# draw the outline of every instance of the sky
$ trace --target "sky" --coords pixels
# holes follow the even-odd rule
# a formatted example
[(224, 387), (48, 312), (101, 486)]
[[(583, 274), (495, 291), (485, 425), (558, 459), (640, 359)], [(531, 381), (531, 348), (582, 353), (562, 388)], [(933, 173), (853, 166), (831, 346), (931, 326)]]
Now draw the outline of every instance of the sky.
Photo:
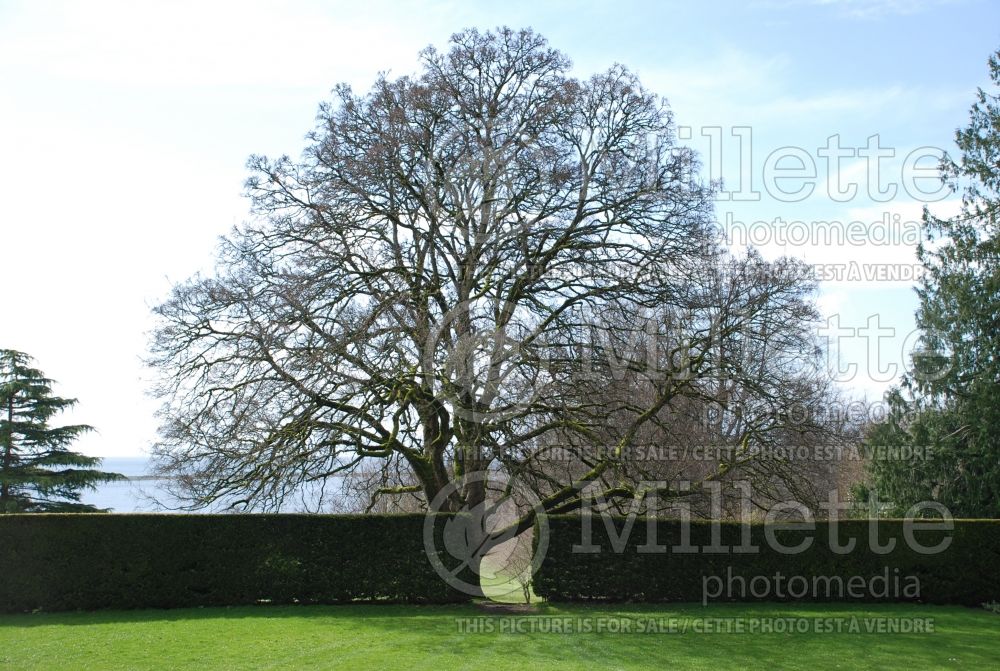
[(575, 74), (583, 78), (619, 62), (635, 71), (646, 87), (669, 100), (682, 141), (702, 152), (704, 176), (722, 180), (715, 214), (734, 248), (755, 244), (768, 259), (788, 253), (815, 265), (821, 281), (822, 338), (830, 343), (829, 372), (851, 393), (874, 400), (902, 373), (914, 326), (913, 270), (921, 207), (946, 215), (957, 209), (956, 195), (941, 191), (933, 173), (937, 155), (953, 146), (954, 130), (965, 123), (978, 86), (988, 85), (986, 58), (1000, 46), (1000, 4), (992, 0), (752, 0), (740, 2), (252, 2), (62, 2), (0, 0), (0, 347), (26, 351), (78, 406), (64, 421), (90, 423), (98, 429), (75, 447), (92, 456), (142, 456), (156, 438), (155, 400), (146, 394), (154, 374), (143, 365), (155, 307), (175, 283), (212, 267), (217, 239), (250, 216), (242, 188), (249, 154), (299, 155), (319, 104), (339, 81), (365, 92), (380, 71), (399, 76), (417, 71), (419, 50), (430, 44), (445, 49), (449, 35), (464, 28), (532, 27), (573, 60)]

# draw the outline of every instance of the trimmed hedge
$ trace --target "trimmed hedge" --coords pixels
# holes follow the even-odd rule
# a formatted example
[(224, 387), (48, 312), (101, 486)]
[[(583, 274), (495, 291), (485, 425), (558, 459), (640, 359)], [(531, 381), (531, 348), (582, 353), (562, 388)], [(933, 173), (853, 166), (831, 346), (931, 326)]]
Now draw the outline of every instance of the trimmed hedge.
[[(534, 593), (553, 601), (599, 599), (625, 601), (704, 601), (733, 601), (839, 601), (910, 601), (974, 606), (1000, 598), (1000, 520), (955, 520), (952, 532), (916, 527), (915, 538), (922, 546), (931, 547), (949, 534), (952, 538), (950, 546), (937, 554), (922, 554), (911, 549), (905, 541), (902, 520), (882, 520), (877, 523), (880, 544), (890, 537), (897, 539), (894, 551), (879, 555), (870, 549), (868, 520), (839, 521), (838, 538), (841, 545), (854, 538), (854, 551), (838, 555), (830, 548), (828, 523), (816, 521), (814, 531), (770, 528), (782, 545), (795, 546), (807, 537), (814, 538), (809, 548), (798, 554), (781, 554), (767, 545), (764, 525), (751, 525), (751, 544), (761, 548), (757, 553), (710, 552), (682, 553), (672, 550), (682, 540), (679, 520), (655, 520), (657, 544), (667, 546), (666, 553), (644, 553), (637, 550), (647, 542), (649, 520), (637, 517), (621, 553), (615, 551), (603, 519), (586, 515), (549, 517), (549, 548), (534, 581)], [(691, 522), (689, 545), (701, 549), (711, 545), (711, 522)], [(720, 523), (722, 545), (733, 546), (742, 543), (739, 523)], [(584, 523), (590, 523), (592, 545), (601, 545), (600, 553), (575, 552), (572, 546), (582, 544)], [(855, 578), (866, 582), (862, 597), (836, 588)], [(625, 518), (612, 518), (616, 535), (623, 533)], [(913, 596), (911, 576), (918, 580), (919, 596)], [(796, 579), (794, 593), (788, 581), (793, 576), (801, 576), (806, 580)], [(786, 588), (779, 594), (782, 577)]]
[[(428, 562), (423, 543), (424, 515), (348, 516), (306, 515), (171, 515), (33, 514), (0, 516), (0, 611), (12, 611), (245, 605), (259, 603), (343, 603), (355, 601), (441, 603), (466, 601), (470, 597), (449, 587)], [(759, 552), (677, 552), (674, 548), (682, 539), (679, 520), (654, 520), (657, 544), (667, 546), (665, 552), (639, 552), (646, 543), (651, 521), (636, 517), (630, 534), (618, 553), (602, 517), (558, 516), (549, 518), (548, 550), (534, 581), (535, 593), (551, 600), (703, 601), (708, 585), (710, 601), (813, 600), (914, 601), (974, 605), (1000, 599), (1000, 520), (956, 520), (952, 532), (918, 530), (915, 537), (924, 546), (933, 546), (947, 534), (953, 540), (944, 552), (923, 555), (906, 545), (902, 520), (878, 521), (878, 540), (896, 539), (896, 548), (883, 556), (870, 550), (868, 520), (840, 521), (839, 543), (855, 540), (855, 550), (842, 555), (831, 550), (828, 523), (817, 522), (812, 531), (752, 525), (749, 539)], [(852, 578), (885, 587), (882, 594), (866, 589), (860, 596), (820, 590), (831, 578), (845, 584)], [(711, 544), (712, 522), (692, 522), (689, 543), (700, 551)], [(767, 531), (787, 547), (812, 537), (811, 547), (798, 554), (783, 554), (768, 546)], [(722, 545), (740, 546), (743, 531), (738, 523), (719, 523)], [(583, 523), (590, 523), (591, 543), (602, 547), (596, 554), (573, 551), (583, 540)], [(805, 578), (811, 589), (804, 595), (795, 594), (788, 581), (794, 576)], [(610, 518), (618, 535), (624, 529), (625, 519)], [(441, 551), (438, 556), (447, 567), (456, 563)], [(769, 585), (766, 595), (755, 594), (754, 586)], [(906, 590), (915, 577), (920, 594)], [(780, 575), (785, 578), (785, 594), (780, 593)], [(434, 524), (437, 534), (445, 525)]]
[(459, 602), (469, 597), (450, 588), (431, 566), (423, 546), (424, 515), (346, 516), (314, 515), (31, 514), (27, 515), (0, 515), (0, 610), (11, 611), (242, 605), (258, 603), (338, 603), (356, 600), (420, 603)]

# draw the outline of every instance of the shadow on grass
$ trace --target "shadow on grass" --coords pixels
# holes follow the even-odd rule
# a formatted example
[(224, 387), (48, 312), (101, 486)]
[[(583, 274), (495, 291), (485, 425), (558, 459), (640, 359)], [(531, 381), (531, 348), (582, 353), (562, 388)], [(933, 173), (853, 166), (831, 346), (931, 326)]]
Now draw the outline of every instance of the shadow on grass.
[(264, 603), (255, 605), (123, 610), (70, 611), (21, 613), (0, 613), (0, 627), (20, 626), (85, 625), (116, 623), (253, 618), (341, 618), (348, 619), (362, 617), (366, 620), (382, 618), (399, 618), (429, 616), (471, 616), (478, 612), (473, 604), (433, 604), (421, 605), (411, 604), (361, 602), (348, 604), (270, 604)]
[[(705, 607), (695, 603), (647, 604), (618, 603), (546, 604), (533, 614), (493, 616), (473, 604), (421, 606), (390, 604), (311, 605), (56, 613), (0, 616), (0, 642), (5, 632), (21, 645), (11, 649), (48, 650), (78, 649), (101, 668), (105, 662), (126, 663), (136, 668), (206, 668), (206, 661), (198, 657), (201, 667), (183, 666), (186, 656), (211, 655), (217, 667), (285, 669), (316, 668), (384, 668), (447, 669), (488, 667), (493, 671), (524, 668), (578, 669), (587, 659), (596, 668), (644, 669), (648, 668), (800, 670), (875, 668), (884, 669), (993, 668), (1000, 655), (1000, 617), (984, 611), (959, 607), (903, 604), (797, 604), (791, 603), (715, 604)], [(730, 634), (585, 632), (505, 631), (495, 626), (463, 631), (462, 621), (536, 621), (547, 617), (575, 622), (590, 617), (644, 619), (671, 618), (934, 618), (936, 632), (891, 635), (799, 633)], [(159, 655), (145, 667), (142, 655)]]
[[(367, 602), (338, 604), (266, 604), (235, 606), (122, 610), (71, 611), (20, 613), (0, 613), (0, 627), (23, 627), (59, 625), (73, 625), (252, 618), (353, 619), (359, 618), (363, 620), (464, 617), (505, 617), (512, 614), (499, 609), (495, 614), (473, 602), (461, 604), (411, 604)], [(723, 618), (800, 617), (804, 618), (841, 617), (943, 617), (973, 621), (1000, 636), (1000, 616), (978, 609), (955, 606), (913, 604), (756, 602), (752, 603), (714, 603), (707, 606), (690, 602), (639, 603), (598, 601), (567, 603), (536, 602), (529, 613), (514, 614), (518, 617), (577, 616)], [(508, 605), (504, 602), (483, 602)]]

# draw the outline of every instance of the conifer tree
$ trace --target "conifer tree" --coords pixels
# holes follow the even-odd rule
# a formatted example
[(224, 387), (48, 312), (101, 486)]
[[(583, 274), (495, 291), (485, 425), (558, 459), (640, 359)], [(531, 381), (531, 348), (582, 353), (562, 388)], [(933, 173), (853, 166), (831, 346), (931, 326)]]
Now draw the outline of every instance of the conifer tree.
[(99, 483), (125, 479), (121, 475), (97, 470), (102, 460), (69, 450), (68, 445), (80, 435), (93, 429), (87, 425), (50, 426), (50, 421), (61, 412), (75, 405), (76, 399), (59, 398), (52, 393), (53, 381), (31, 365), (33, 359), (22, 351), (0, 350), (0, 513), (47, 512), (103, 512), (96, 507), (81, 502), (81, 490), (94, 490)]
[(923, 330), (925, 349), (914, 363), (914, 372), (889, 396), (890, 416), (870, 431), (868, 441), (872, 447), (911, 447), (912, 459), (873, 460), (869, 469), (870, 483), (882, 500), (893, 502), (893, 513), (903, 513), (911, 504), (932, 499), (948, 507), (956, 517), (1000, 517), (1000, 50), (989, 59), (992, 90), (979, 89), (968, 126), (956, 131), (957, 159), (945, 155), (941, 165), (942, 176), (954, 191), (962, 193), (962, 209), (956, 217), (938, 218), (925, 208), (923, 220), (927, 239), (917, 252), (926, 272), (918, 293), (920, 301), (916, 324)]

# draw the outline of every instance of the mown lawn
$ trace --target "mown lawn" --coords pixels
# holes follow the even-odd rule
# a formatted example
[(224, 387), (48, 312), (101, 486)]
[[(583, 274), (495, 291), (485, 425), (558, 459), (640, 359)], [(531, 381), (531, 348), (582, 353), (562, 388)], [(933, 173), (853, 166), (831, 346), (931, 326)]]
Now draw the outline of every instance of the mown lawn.
[[(0, 616), (0, 668), (9, 671), (33, 669), (85, 670), (138, 669), (487, 669), (491, 671), (531, 669), (790, 669), (974, 669), (1000, 669), (1000, 615), (957, 607), (889, 605), (698, 605), (624, 606), (541, 605), (533, 614), (486, 613), (474, 606), (350, 606), (256, 607), (182, 610), (10, 615)], [(933, 633), (830, 633), (831, 627), (848, 626), (852, 619), (862, 630), (878, 621), (865, 618), (932, 618)], [(805, 618), (809, 633), (704, 633), (704, 627), (760, 626), (761, 618)], [(632, 627), (633, 633), (597, 632), (598, 628)], [(547, 631), (555, 626), (573, 628), (571, 633)], [(480, 631), (461, 631), (469, 622)]]

